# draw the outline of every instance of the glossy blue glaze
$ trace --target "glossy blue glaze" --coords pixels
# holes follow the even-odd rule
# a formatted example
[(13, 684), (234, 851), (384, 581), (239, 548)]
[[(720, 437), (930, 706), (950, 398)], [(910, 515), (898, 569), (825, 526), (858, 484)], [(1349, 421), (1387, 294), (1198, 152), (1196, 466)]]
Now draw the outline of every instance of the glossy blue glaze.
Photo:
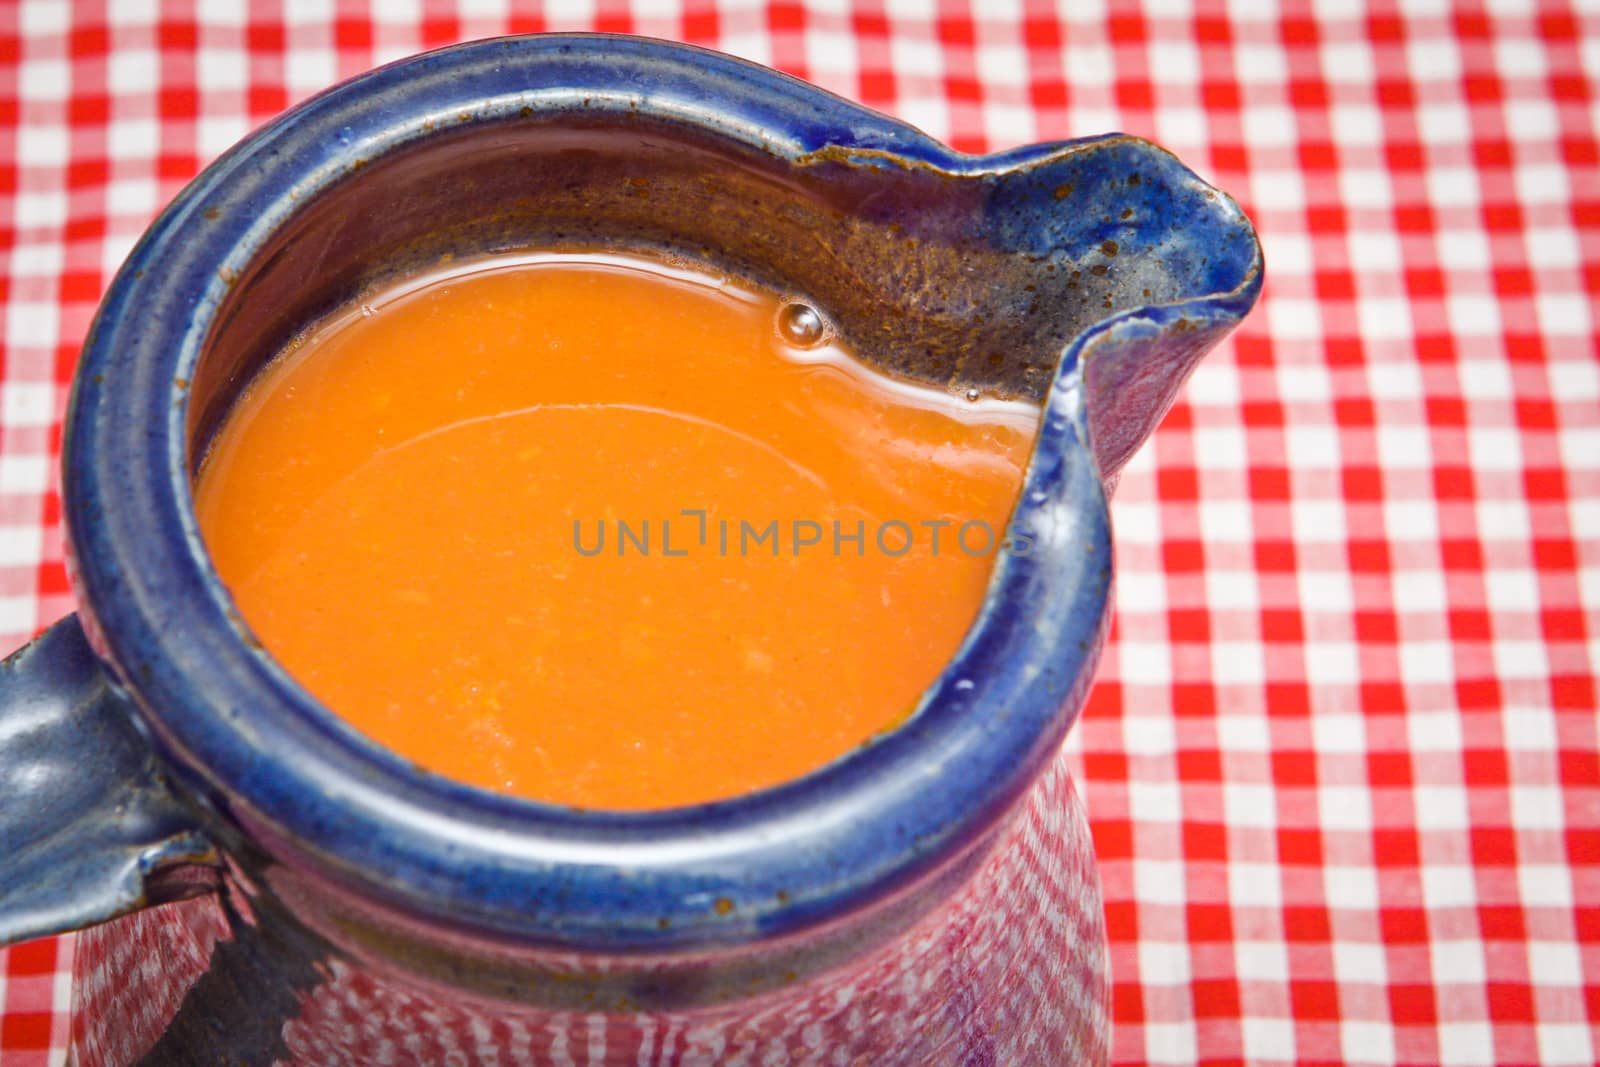
[[(953, 152), (916, 131), (788, 77), (711, 52), (631, 38), (549, 36), (472, 43), (396, 63), (320, 95), (270, 124), (207, 169), (154, 223), (112, 285), (84, 350), (65, 433), (65, 510), (85, 626), (183, 782), (221, 815), (204, 826), (224, 841), (240, 835), (274, 857), (412, 919), (509, 942), (607, 952), (723, 945), (812, 928), (909, 888), (982, 844), (1054, 755), (1083, 702), (1104, 633), (1112, 566), (1105, 483), (1165, 410), (1196, 359), (1250, 308), (1262, 282), (1259, 247), (1239, 210), (1158, 148), (1117, 136), (975, 157)], [(1014, 522), (1035, 548), (1000, 557), (982, 615), (907, 727), (795, 783), (717, 804), (656, 813), (579, 812), (487, 793), (421, 771), (354, 733), (284, 674), (242, 628), (199, 542), (189, 491), (188, 392), (219, 306), (275, 229), (358, 167), (455, 124), (505, 121), (530, 111), (542, 116), (630, 113), (698, 128), (803, 168), (818, 155), (849, 171), (924, 172), (977, 205), (961, 241), (1062, 265), (1105, 266), (1126, 290), (1158, 259), (1149, 306), (1120, 306), (1065, 346)]]

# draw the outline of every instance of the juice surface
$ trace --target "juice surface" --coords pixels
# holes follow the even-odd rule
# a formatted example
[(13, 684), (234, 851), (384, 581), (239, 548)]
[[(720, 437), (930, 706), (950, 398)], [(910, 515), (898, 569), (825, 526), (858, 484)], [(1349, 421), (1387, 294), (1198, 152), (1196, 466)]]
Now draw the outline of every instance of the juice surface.
[(808, 347), (783, 332), (784, 302), (741, 283), (630, 257), (558, 254), (478, 262), (422, 279), (324, 324), (268, 367), (242, 396), (205, 457), (195, 491), (202, 536), (243, 617), (271, 654), (320, 701), (370, 737), (429, 769), (464, 782), (562, 804), (609, 809), (661, 808), (728, 797), (803, 775), (903, 721), (950, 658), (977, 614), (1038, 424), (1037, 409), (908, 386), (869, 372), (831, 341)]

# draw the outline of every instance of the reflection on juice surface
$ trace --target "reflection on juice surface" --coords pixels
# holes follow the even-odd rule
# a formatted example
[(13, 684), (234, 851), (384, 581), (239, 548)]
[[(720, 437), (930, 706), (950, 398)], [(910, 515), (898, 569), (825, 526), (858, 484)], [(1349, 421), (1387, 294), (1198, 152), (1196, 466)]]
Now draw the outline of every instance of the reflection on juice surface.
[(271, 653), (314, 695), (364, 733), (422, 765), (461, 781), (554, 802), (594, 808), (657, 808), (727, 797), (805, 774), (902, 721), (957, 648), (980, 605), (1039, 419), (1036, 408), (915, 388), (869, 373), (775, 296), (735, 282), (632, 257), (554, 254), (479, 262), (421, 280), (328, 322), (272, 365), (242, 397), (205, 458), (195, 492), (203, 537), (242, 614)]

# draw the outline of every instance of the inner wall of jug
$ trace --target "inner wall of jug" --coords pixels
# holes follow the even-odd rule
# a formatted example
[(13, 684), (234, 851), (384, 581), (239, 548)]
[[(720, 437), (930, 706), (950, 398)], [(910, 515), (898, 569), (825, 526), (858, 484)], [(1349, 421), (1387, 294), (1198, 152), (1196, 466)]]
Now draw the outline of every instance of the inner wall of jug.
[(436, 131), (375, 159), (350, 158), (345, 176), (298, 209), (231, 283), (194, 376), (187, 414), (191, 473), (234, 399), (260, 368), (306, 327), (333, 311), (408, 275), (430, 270), (448, 257), (573, 248), (666, 255), (729, 273), (817, 306), (847, 345), (887, 372), (947, 388), (1009, 398), (1042, 399), (1061, 349), (1080, 325), (1068, 272), (1041, 269), (1038, 261), (993, 249), (978, 236), (986, 183), (887, 163), (818, 157), (798, 163), (704, 131), (630, 113), (596, 116), (582, 124), (521, 114)]

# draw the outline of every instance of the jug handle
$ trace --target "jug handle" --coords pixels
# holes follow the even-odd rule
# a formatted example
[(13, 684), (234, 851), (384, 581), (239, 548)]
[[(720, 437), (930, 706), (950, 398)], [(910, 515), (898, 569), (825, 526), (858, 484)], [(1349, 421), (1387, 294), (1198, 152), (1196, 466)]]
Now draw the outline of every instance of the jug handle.
[(220, 884), (220, 854), (203, 831), (197, 811), (180, 799), (167, 780), (162, 761), (133, 718), (131, 702), (116, 691), (87, 642), (78, 617), (68, 616), (0, 664), (0, 946), (89, 926), (141, 908), (212, 891)]

